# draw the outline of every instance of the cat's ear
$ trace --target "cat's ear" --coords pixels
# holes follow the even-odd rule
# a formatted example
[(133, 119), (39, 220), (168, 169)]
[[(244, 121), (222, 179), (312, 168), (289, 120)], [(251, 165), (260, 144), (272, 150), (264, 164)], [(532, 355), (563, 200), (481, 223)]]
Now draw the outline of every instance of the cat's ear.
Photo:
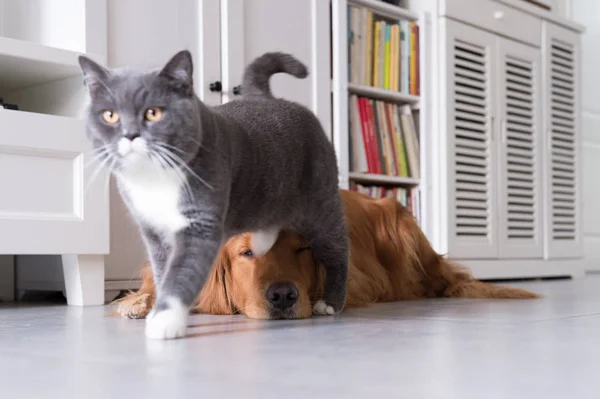
[(78, 61), (84, 77), (84, 83), (92, 95), (93, 95), (97, 88), (104, 86), (109, 74), (108, 70), (91, 59), (84, 56), (79, 56)]
[(160, 72), (159, 75), (167, 80), (172, 87), (176, 89), (181, 89), (191, 93), (193, 90), (193, 63), (191, 53), (187, 50), (183, 50), (173, 56)]

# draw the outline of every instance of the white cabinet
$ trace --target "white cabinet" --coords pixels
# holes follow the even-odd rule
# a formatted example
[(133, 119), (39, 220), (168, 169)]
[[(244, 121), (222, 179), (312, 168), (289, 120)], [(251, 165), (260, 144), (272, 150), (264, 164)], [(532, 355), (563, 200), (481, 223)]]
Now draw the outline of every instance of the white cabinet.
[(100, 62), (105, 63), (106, 3), (102, 0), (73, 0), (68, 2), (53, 0), (5, 0), (0, 2), (0, 96), (8, 103), (18, 104), (20, 111), (0, 110), (0, 246), (0, 254), (62, 254), (68, 302), (77, 305), (102, 303), (104, 279), (103, 255), (109, 251), (108, 191), (105, 187), (105, 175), (99, 172), (95, 181), (93, 170), (85, 167), (91, 156), (89, 144), (85, 137), (84, 124), (80, 116), (81, 107), (86, 99), (77, 59), (80, 54), (86, 54)]
[(439, 76), (439, 86), (432, 89), (431, 98), (438, 98), (432, 111), (434, 126), (437, 119), (439, 129), (434, 129), (432, 141), (441, 146), (439, 163), (429, 150), (428, 162), (434, 176), (431, 193), (432, 213), (440, 216), (438, 233), (433, 242), (437, 250), (465, 263), (479, 278), (506, 278), (582, 274), (580, 169), (579, 78), (579, 45), (580, 27), (529, 7), (520, 8), (516, 2), (485, 0), (476, 3), (465, 0), (444, 0), (431, 10), (438, 16), (433, 21), (438, 34), (438, 46), (433, 45), (434, 76)]

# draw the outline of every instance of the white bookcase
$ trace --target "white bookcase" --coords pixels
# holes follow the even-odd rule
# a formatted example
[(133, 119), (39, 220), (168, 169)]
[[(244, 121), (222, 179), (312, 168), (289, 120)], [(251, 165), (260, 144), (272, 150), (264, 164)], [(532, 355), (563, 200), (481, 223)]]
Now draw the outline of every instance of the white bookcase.
[(19, 111), (0, 109), (0, 236), (0, 254), (16, 255), (29, 254), (33, 255), (52, 254), (61, 255), (69, 304), (102, 304), (104, 300), (104, 274), (103, 255), (109, 252), (108, 192), (105, 188), (105, 176), (101, 173), (94, 184), (89, 184), (94, 168), (85, 168), (90, 149), (80, 112), (87, 99), (78, 64), (78, 56), (82, 53), (104, 64), (106, 57), (106, 0), (0, 0), (0, 95), (6, 103), (18, 105)]
[[(428, 207), (427, 186), (428, 172), (424, 157), (424, 150), (428, 145), (428, 133), (429, 129), (427, 100), (429, 68), (428, 63), (429, 21), (427, 13), (418, 13), (377, 0), (332, 0), (331, 22), (332, 26), (332, 104), (333, 143), (338, 157), (340, 187), (348, 189), (352, 182), (373, 185), (382, 185), (416, 189), (419, 191), (419, 203), (420, 223), (426, 234), (431, 228), (429, 219), (424, 211)], [(349, 5), (368, 9), (375, 15), (391, 20), (404, 20), (417, 23), (419, 27), (419, 62), (420, 96), (374, 87), (350, 83), (348, 75), (348, 17), (347, 10)], [(408, 104), (414, 109), (419, 111), (418, 129), (420, 154), (420, 177), (416, 178), (352, 172), (350, 168), (348, 99), (351, 94), (401, 105)]]

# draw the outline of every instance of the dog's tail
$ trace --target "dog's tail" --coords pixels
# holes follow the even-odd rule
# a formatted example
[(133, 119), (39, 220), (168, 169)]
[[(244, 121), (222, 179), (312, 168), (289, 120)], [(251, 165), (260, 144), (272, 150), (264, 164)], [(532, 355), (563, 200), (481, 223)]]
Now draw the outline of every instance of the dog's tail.
[(245, 98), (253, 97), (266, 98), (273, 98), (269, 83), (271, 76), (277, 73), (286, 73), (301, 79), (308, 77), (308, 71), (306, 66), (296, 58), (289, 54), (278, 52), (269, 52), (255, 59), (244, 71), (241, 93)]
[(508, 299), (530, 299), (539, 298), (539, 294), (516, 288), (512, 288), (479, 281), (473, 278), (469, 271), (435, 252), (424, 234), (410, 213), (404, 206), (394, 199), (378, 200), (386, 216), (381, 218), (379, 235), (379, 244), (383, 249), (382, 253), (394, 254), (393, 259), (389, 259), (390, 263), (403, 264), (403, 281), (412, 281), (413, 287), (421, 286), (419, 297), (436, 297)]
[(448, 285), (444, 292), (444, 297), (483, 299), (489, 298), (492, 299), (531, 299), (540, 298), (540, 295), (526, 290), (488, 283), (483, 282), (476, 280), (471, 277), (470, 273), (458, 266), (440, 257), (444, 274), (449, 275), (448, 281)]

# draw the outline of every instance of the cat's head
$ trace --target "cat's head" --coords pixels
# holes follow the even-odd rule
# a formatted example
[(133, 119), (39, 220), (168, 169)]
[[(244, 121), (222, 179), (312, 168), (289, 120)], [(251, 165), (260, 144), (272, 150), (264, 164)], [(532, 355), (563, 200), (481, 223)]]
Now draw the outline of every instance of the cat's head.
[(91, 100), (87, 112), (87, 134), (100, 158), (110, 160), (106, 163), (119, 171), (131, 165), (153, 165), (159, 168), (171, 167), (180, 162), (187, 162), (198, 150), (201, 138), (199, 103), (193, 91), (193, 65), (191, 55), (187, 50), (176, 54), (162, 69), (146, 71), (130, 69), (108, 69), (83, 56), (78, 59), (84, 76), (84, 82), (89, 92)]

